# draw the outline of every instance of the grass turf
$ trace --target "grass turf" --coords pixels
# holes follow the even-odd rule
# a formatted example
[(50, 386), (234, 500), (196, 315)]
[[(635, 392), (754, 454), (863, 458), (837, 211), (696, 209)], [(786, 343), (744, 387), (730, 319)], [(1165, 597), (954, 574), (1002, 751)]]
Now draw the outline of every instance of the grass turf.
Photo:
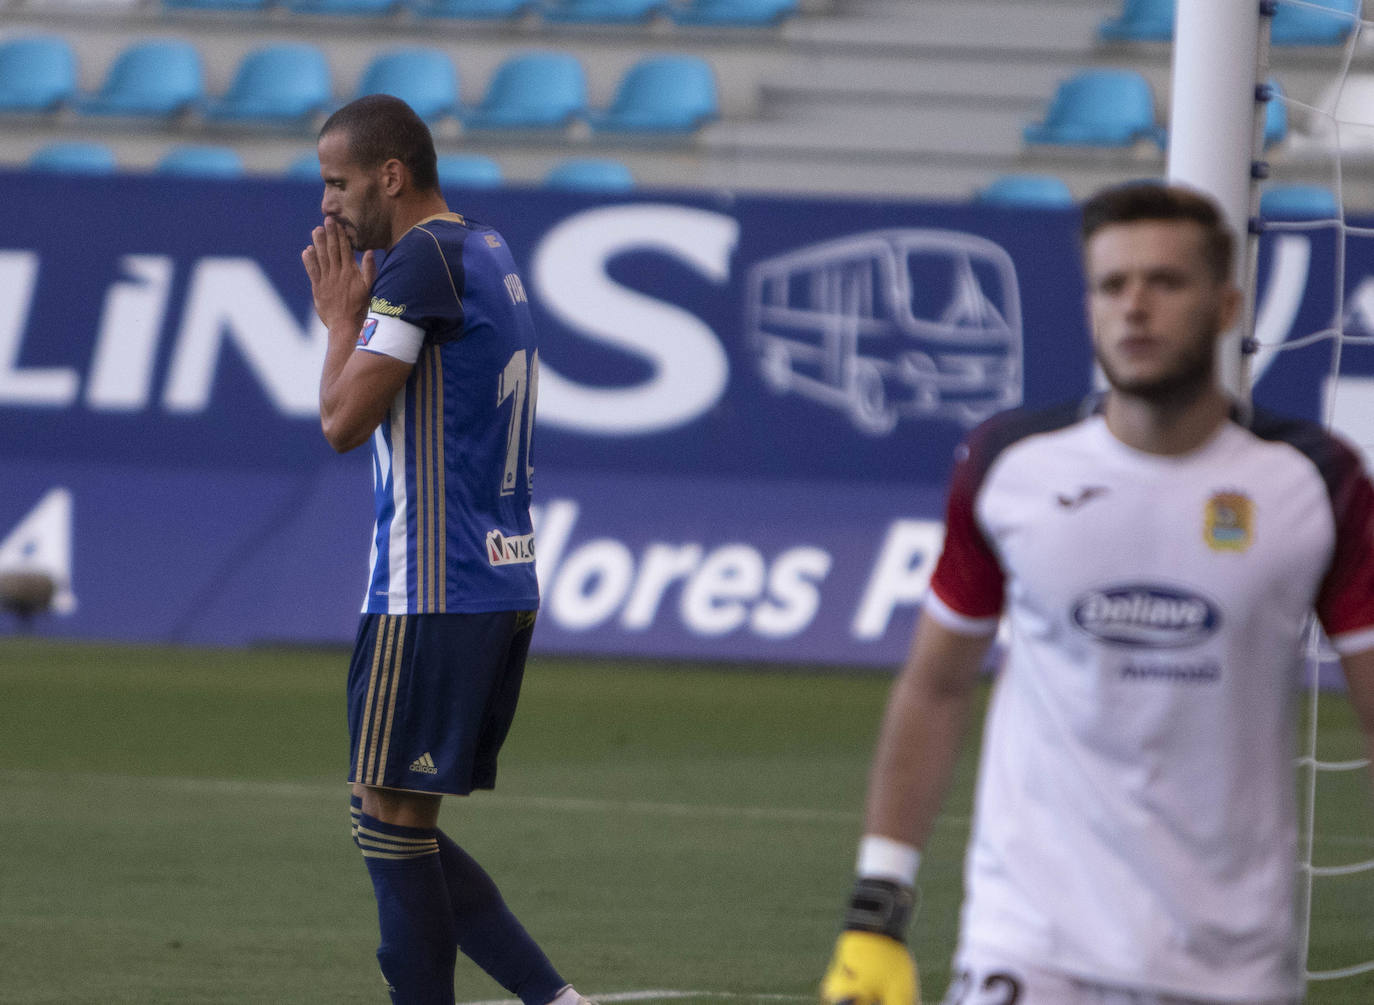
[[(0, 840), (0, 1003), (348, 1003), (386, 1000), (374, 961), (376, 933), (370, 885), (348, 836), (342, 651), (206, 651), (9, 640), (0, 644)], [(726, 1003), (754, 996), (812, 999), (849, 883), (868, 760), (888, 684), (885, 677), (535, 658), (494, 792), (446, 802), (442, 826), (491, 870), (513, 907), (563, 972), (587, 993), (610, 995), (656, 990), (705, 992), (692, 1001)], [(967, 755), (922, 869), (924, 904), (913, 938), (928, 998), (939, 1000), (952, 952), (973, 762)], [(1313, 967), (1336, 967), (1374, 957), (1374, 878), (1319, 879), (1314, 907)], [(1374, 856), (1367, 775), (1323, 776), (1319, 797), (1317, 862), (1349, 861)], [(1343, 700), (1322, 700), (1322, 758), (1357, 756), (1359, 739)], [(1368, 976), (1312, 986), (1310, 1003), (1374, 1001)], [(456, 982), (459, 1002), (503, 998), (505, 993), (462, 958)]]

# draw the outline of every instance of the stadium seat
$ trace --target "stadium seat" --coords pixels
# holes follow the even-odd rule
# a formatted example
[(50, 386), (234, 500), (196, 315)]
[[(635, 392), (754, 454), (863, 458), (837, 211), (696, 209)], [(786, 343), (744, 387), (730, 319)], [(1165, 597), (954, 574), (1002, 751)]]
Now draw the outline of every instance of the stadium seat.
[(52, 143), (36, 151), (29, 157), (27, 164), (30, 169), (53, 172), (91, 174), (106, 174), (118, 171), (115, 153), (102, 143), (79, 141)]
[(244, 165), (238, 153), (231, 148), (215, 146), (180, 146), (172, 149), (157, 162), (156, 169), (158, 173), (201, 177), (234, 178), (244, 175)]
[(476, 129), (528, 128), (554, 128), (564, 126), (587, 111), (587, 85), (583, 66), (576, 57), (565, 53), (537, 52), (513, 56), (498, 66), (479, 105), (462, 117), (465, 127)]
[(218, 100), (210, 101), (206, 116), (213, 121), (249, 121), (260, 124), (300, 124), (312, 115), (326, 109), (331, 101), (331, 77), (329, 67), (322, 50), (311, 44), (269, 44), (249, 52), (240, 63), (227, 93)]
[(671, 7), (673, 20), (680, 24), (699, 25), (744, 26), (749, 27), (775, 24), (796, 13), (799, 0), (689, 0), (689, 2)]
[(1339, 219), (1341, 215), (1339, 204), (1331, 190), (1318, 186), (1293, 184), (1269, 186), (1261, 192), (1260, 212), (1261, 218), (1295, 220)]
[(1276, 79), (1270, 77), (1265, 86), (1268, 96), (1265, 102), (1264, 129), (1263, 145), (1266, 150), (1283, 141), (1288, 135), (1288, 108), (1282, 87)]
[(544, 182), (548, 187), (573, 190), (608, 192), (627, 191), (636, 187), (633, 175), (625, 164), (616, 160), (592, 158), (578, 158), (564, 161), (554, 166), (545, 177)]
[(434, 122), (457, 111), (459, 102), (459, 81), (453, 61), (445, 51), (435, 48), (408, 47), (381, 53), (372, 60), (365, 69), (354, 97), (380, 93), (401, 98), (428, 122)]
[(690, 55), (647, 56), (629, 68), (619, 81), (610, 108), (603, 112), (594, 112), (589, 117), (594, 128), (601, 131), (622, 132), (657, 132), (680, 133), (690, 132), (719, 115), (719, 103), (714, 72), (706, 60)]
[(1359, 20), (1361, 12), (1361, 0), (1304, 0), (1306, 6), (1280, 1), (1270, 24), (1270, 44), (1281, 46), (1315, 46), (1338, 45), (1344, 43)]
[(264, 11), (272, 4), (273, 0), (162, 0), (163, 6), (170, 10), (187, 10), (228, 11), (241, 12)]
[(366, 17), (383, 17), (391, 14), (400, 6), (400, 0), (286, 0), (286, 9), (297, 14), (315, 14), (345, 17), (357, 16)]
[(1014, 207), (1031, 207), (1054, 208), (1073, 206), (1074, 200), (1068, 185), (1060, 178), (1048, 175), (1024, 174), (999, 176), (975, 194), (975, 201), (981, 204)]
[(191, 43), (179, 40), (162, 39), (133, 44), (119, 53), (107, 74), (99, 92), (92, 97), (79, 101), (77, 107), (82, 114), (104, 116), (108, 115), (169, 118), (199, 103), (205, 96), (203, 66), (199, 51)]
[(56, 36), (30, 36), (10, 39), (0, 43), (0, 112), (39, 113), (53, 111), (74, 98), (78, 90), (75, 53), (68, 42)]
[(1132, 70), (1099, 69), (1082, 71), (1060, 84), (1042, 123), (1027, 125), (1022, 136), (1030, 144), (1098, 146), (1118, 147), (1131, 145), (1141, 139), (1161, 140), (1162, 131), (1156, 123), (1153, 93), (1143, 74)]
[(1105, 41), (1140, 42), (1167, 42), (1172, 40), (1177, 0), (1124, 0), (1120, 15), (1102, 22), (1098, 29), (1098, 37)]
[(296, 157), (287, 165), (283, 172), (283, 176), (294, 179), (305, 180), (322, 183), (317, 152), (312, 150)]
[(658, 14), (667, 12), (666, 0), (544, 0), (539, 12), (544, 21), (552, 22), (619, 23), (634, 23), (646, 21)]
[(513, 20), (521, 17), (535, 5), (536, 0), (409, 0), (409, 7), (417, 16), (427, 18), (445, 18), (479, 20)]
[(487, 157), (476, 155), (439, 155), (437, 162), (438, 173), (441, 186), (449, 186), (479, 188), (499, 187), (503, 182), (503, 174), (497, 162)]

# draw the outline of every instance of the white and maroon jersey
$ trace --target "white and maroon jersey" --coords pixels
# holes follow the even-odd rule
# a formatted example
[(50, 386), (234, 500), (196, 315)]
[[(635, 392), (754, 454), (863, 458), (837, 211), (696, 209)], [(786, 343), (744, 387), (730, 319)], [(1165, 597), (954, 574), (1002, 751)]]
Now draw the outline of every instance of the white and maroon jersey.
[(945, 626), (966, 633), (992, 632), (1004, 615), (1008, 631), (1007, 653), (986, 719), (960, 941), (1097, 981), (1227, 999), (1298, 993), (1301, 971), (1293, 915), (1296, 850), (1294, 697), (1313, 609), (1339, 653), (1374, 647), (1374, 492), (1354, 452), (1313, 424), (1261, 414), (1230, 420), (1204, 446), (1184, 456), (1151, 455), (1123, 445), (1089, 407), (1003, 413), (974, 430), (957, 465), (949, 496), (946, 540), (927, 607)]

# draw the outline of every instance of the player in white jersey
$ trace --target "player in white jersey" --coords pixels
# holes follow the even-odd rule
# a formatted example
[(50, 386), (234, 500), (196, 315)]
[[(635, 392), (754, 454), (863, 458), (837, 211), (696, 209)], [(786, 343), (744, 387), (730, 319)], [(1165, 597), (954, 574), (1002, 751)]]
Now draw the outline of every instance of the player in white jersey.
[(1006, 621), (1009, 642), (985, 723), (958, 949), (947, 1005), (1131, 1005), (1296, 1003), (1303, 996), (1295, 917), (1294, 703), (1309, 616), (1314, 610), (1340, 659), (1367, 742), (1374, 736), (1374, 489), (1352, 450), (1314, 425), (1239, 408), (1215, 381), (1215, 346), (1238, 312), (1229, 234), (1210, 200), (1181, 188), (1144, 183), (1105, 191), (1084, 205), (1083, 231), (1088, 310), (1095, 351), (1110, 388), (1082, 406), (998, 415), (975, 431), (962, 449), (949, 492), (946, 539), (908, 661), (892, 693), (874, 761), (854, 897), (821, 993), (826, 1001), (902, 1005), (919, 999), (915, 971), (902, 940), (913, 907), (915, 874), (955, 762), (976, 681), (999, 621)]
[[(437, 826), (441, 797), (495, 786), (496, 758), (514, 714), (538, 603), (529, 508), (533, 464), (530, 455), (537, 382), (537, 341), (523, 287), (501, 235), (449, 211), (439, 187), (432, 136), (414, 111), (394, 96), (371, 95), (345, 105), (326, 121), (318, 139), (325, 219), (302, 254), (319, 315), (329, 329), (320, 393), (322, 431), (338, 451), (373, 445), (375, 522), (369, 583), (348, 680), (353, 835), (374, 886), (381, 936), (378, 960), (396, 1005), (453, 1005), (455, 960), (459, 949), (526, 1005), (586, 1005), (515, 918), (488, 874)], [(373, 251), (386, 249), (379, 268)]]

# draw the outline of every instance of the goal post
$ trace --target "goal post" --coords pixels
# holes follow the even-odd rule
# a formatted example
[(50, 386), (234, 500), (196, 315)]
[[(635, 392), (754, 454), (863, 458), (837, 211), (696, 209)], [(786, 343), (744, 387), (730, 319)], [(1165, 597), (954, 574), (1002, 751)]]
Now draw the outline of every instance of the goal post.
[(1255, 91), (1262, 81), (1260, 0), (1177, 0), (1170, 93), (1169, 138), (1166, 172), (1168, 180), (1205, 192), (1218, 202), (1238, 240), (1234, 279), (1244, 295), (1245, 307), (1236, 328), (1226, 334), (1219, 348), (1218, 379), (1232, 394), (1243, 397), (1249, 394), (1242, 345), (1253, 326), (1255, 241), (1248, 224), (1257, 213), (1257, 198), (1252, 167), (1260, 151), (1256, 142), (1264, 109)]

